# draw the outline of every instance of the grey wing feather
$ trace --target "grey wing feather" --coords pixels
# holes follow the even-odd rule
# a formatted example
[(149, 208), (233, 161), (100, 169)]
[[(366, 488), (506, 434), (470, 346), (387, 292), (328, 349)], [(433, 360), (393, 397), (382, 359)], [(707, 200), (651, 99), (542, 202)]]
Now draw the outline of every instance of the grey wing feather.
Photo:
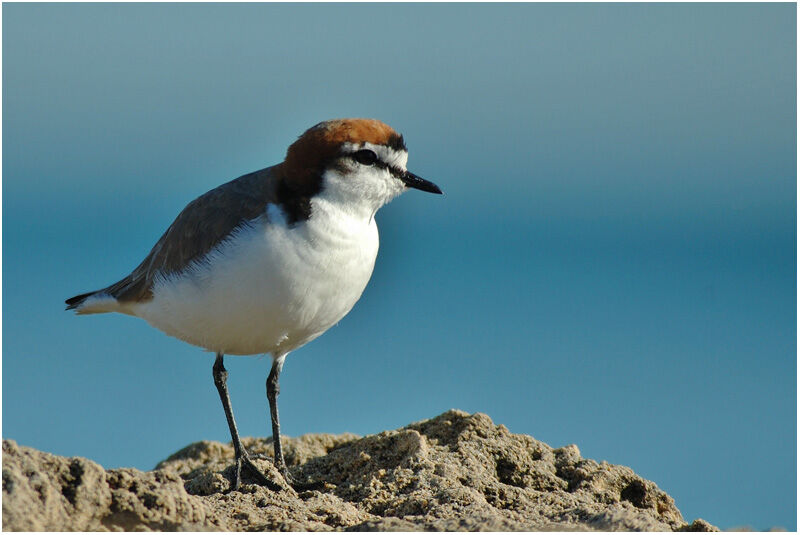
[(100, 291), (111, 295), (120, 301), (143, 301), (152, 298), (152, 287), (157, 276), (177, 272), (193, 261), (201, 258), (245, 221), (252, 220), (265, 212), (268, 203), (278, 203), (275, 167), (245, 175), (211, 190), (188, 204), (162, 236), (142, 263), (127, 277)]

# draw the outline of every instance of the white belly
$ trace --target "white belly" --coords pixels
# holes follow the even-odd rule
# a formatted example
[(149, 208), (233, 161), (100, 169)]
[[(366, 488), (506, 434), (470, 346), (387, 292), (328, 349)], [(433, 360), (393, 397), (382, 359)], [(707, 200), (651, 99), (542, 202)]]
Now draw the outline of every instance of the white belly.
[(268, 216), (255, 220), (251, 226), (242, 228), (203, 259), (182, 272), (165, 278), (154, 287), (154, 299), (137, 307), (132, 312), (167, 334), (212, 351), (228, 354), (246, 355), (263, 353), (284, 354), (316, 338), (346, 315), (360, 297), (372, 273), (378, 249), (378, 233), (375, 221), (353, 221), (327, 217), (325, 213), (289, 228), (273, 206)]

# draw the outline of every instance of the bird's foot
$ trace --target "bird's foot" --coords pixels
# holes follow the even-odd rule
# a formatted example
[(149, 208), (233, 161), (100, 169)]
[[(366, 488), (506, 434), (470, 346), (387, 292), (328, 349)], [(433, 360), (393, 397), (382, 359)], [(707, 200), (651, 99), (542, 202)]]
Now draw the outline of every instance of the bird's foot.
[(289, 472), (288, 468), (285, 463), (277, 463), (275, 466), (281, 474), (286, 482), (289, 486), (295, 488), (296, 482)]
[(263, 453), (250, 453), (249, 456), (251, 459), (266, 460), (270, 461), (281, 474), (288, 485), (294, 488), (297, 483), (289, 471), (285, 461), (276, 461), (269, 454), (261, 452)]
[(236, 491), (240, 488), (242, 480), (241, 474), (243, 468), (247, 469), (256, 481), (260, 484), (275, 492), (282, 490), (282, 487), (270, 479), (253, 463), (248, 454), (245, 453), (236, 458), (236, 462), (234, 475), (234, 479), (229, 491)]

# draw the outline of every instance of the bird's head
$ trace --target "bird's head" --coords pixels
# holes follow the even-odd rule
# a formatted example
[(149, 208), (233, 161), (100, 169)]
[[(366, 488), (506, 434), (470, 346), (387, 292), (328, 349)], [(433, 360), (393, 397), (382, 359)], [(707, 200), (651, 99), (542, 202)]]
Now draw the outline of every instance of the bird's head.
[(289, 148), (281, 169), (286, 187), (308, 198), (319, 195), (342, 206), (348, 206), (369, 211), (373, 214), (382, 206), (407, 189), (412, 188), (438, 194), (443, 193), (436, 185), (408, 171), (407, 166), (408, 152), (402, 136), (383, 122), (372, 119), (337, 119), (319, 123), (306, 131)]

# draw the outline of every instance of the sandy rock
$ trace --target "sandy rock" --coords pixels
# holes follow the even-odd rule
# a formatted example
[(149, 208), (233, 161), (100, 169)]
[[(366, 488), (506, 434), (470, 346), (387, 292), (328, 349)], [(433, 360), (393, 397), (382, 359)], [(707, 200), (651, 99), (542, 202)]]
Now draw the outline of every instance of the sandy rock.
[(233, 472), (233, 449), (230, 445), (206, 441), (192, 444), (170, 456), (149, 473), (127, 468), (107, 470), (83, 458), (63, 458), (18, 445), (10, 440), (3, 441), (3, 530), (134, 530), (427, 531), (631, 531), (712, 531), (717, 529), (701, 519), (687, 525), (669, 495), (628, 468), (582, 458), (576, 445), (555, 449), (529, 436), (511, 434), (503, 425), (495, 426), (488, 416), (451, 410), (433, 419), (415, 423), (401, 429), (369, 436), (316, 434), (284, 440), (285, 457), (297, 484), (290, 488), (271, 464), (272, 445), (270, 439), (245, 439), (245, 444), (265, 474), (276, 483), (273, 491), (245, 479), (239, 492), (228, 492)]

